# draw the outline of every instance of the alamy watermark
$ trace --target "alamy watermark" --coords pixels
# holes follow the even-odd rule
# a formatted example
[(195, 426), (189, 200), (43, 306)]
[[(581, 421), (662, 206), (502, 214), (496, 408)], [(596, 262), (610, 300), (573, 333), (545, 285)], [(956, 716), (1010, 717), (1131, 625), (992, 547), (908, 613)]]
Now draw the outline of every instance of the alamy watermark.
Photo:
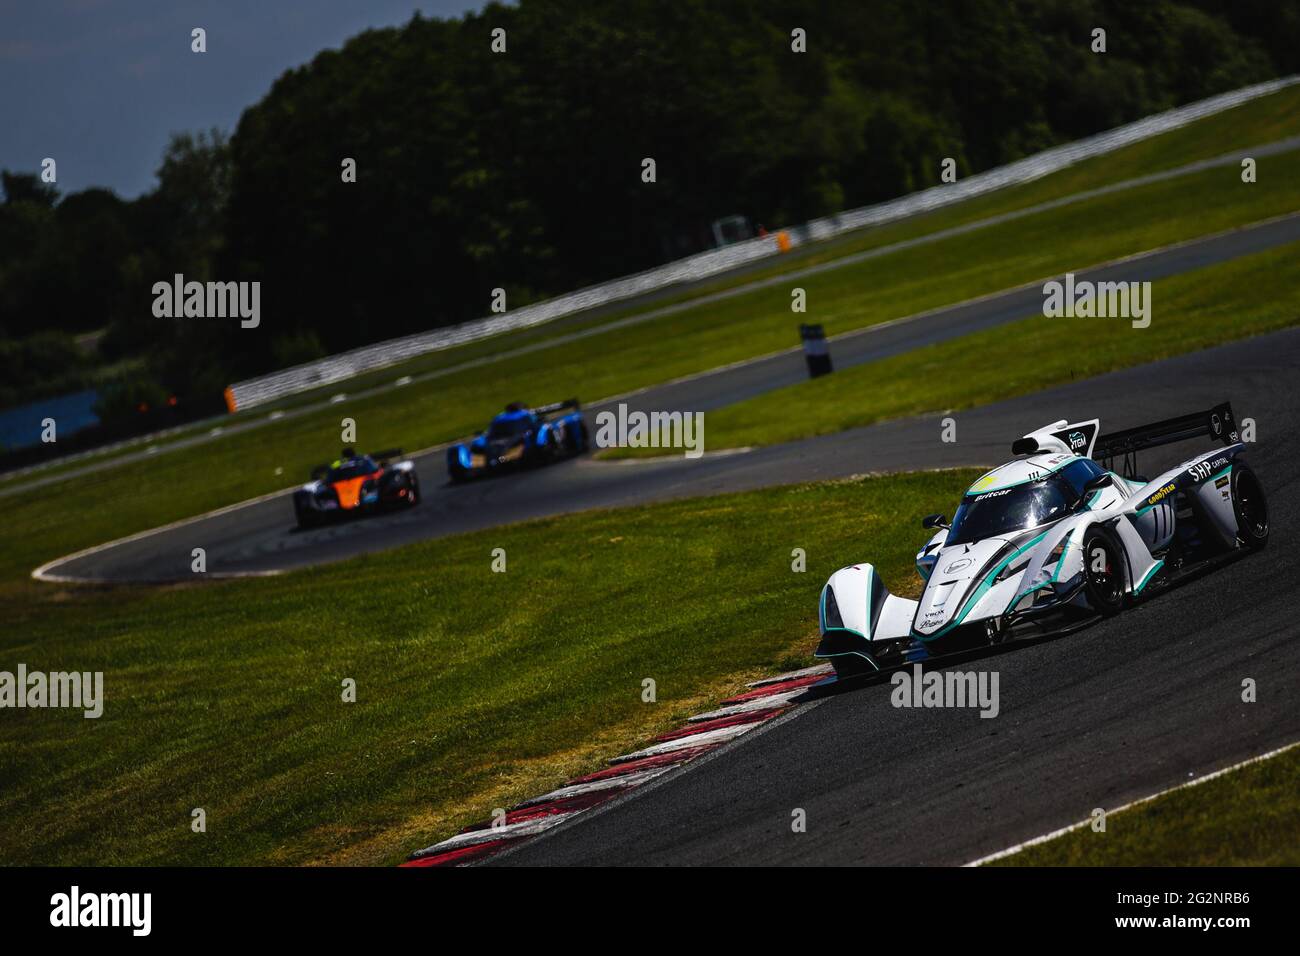
[(148, 936), (151, 931), (151, 910), (152, 896), (150, 892), (106, 893), (82, 892), (78, 885), (72, 885), (69, 892), (52, 894), (51, 899), (50, 925), (57, 928), (96, 927), (129, 927), (135, 937)]
[(67, 708), (82, 709), (86, 719), (98, 719), (103, 713), (103, 672), (54, 672), (28, 671), (25, 664), (19, 663), (16, 672), (0, 671), (0, 709), (53, 708)]
[(981, 718), (996, 718), (1000, 710), (999, 697), (999, 671), (966, 672), (955, 670), (925, 672), (918, 662), (910, 671), (900, 670), (892, 676), (891, 704), (896, 708), (979, 708)]
[(700, 458), (704, 451), (704, 412), (629, 411), (626, 403), (620, 403), (615, 410), (600, 411), (596, 416), (595, 444), (601, 448), (627, 447), (632, 448), (684, 448), (686, 459)]
[(154, 295), (153, 315), (158, 318), (216, 318), (239, 317), (242, 328), (257, 328), (260, 323), (260, 281), (214, 282), (185, 281), (183, 274), (176, 273), (172, 282), (162, 281), (156, 282), (151, 289)]
[(1066, 273), (1064, 282), (1052, 279), (1043, 285), (1043, 316), (1051, 318), (1109, 318), (1129, 318), (1133, 328), (1147, 328), (1151, 321), (1151, 282), (1096, 282), (1076, 279), (1073, 273)]

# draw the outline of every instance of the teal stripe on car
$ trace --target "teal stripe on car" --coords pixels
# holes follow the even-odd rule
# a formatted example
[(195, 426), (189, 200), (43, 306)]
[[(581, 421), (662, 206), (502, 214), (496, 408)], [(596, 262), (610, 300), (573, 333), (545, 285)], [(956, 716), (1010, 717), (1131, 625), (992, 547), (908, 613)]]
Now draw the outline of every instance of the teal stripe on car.
[(929, 641), (941, 636), (961, 624), (972, 609), (993, 585), (993, 580), (1009, 564), (1042, 541), (1049, 534), (1050, 529), (1038, 535), (1023, 546), (1017, 549), (991, 569), (978, 587), (965, 602), (957, 617), (931, 635), (924, 635), (914, 632), (921, 641)]
[(1154, 565), (1146, 572), (1141, 581), (1133, 590), (1135, 595), (1141, 592), (1149, 582), (1157, 571), (1166, 563), (1162, 559), (1156, 561)]
[(1061, 557), (1057, 562), (1052, 574), (1048, 580), (1037, 585), (1032, 586), (1014, 597), (1008, 605), (1008, 608), (1014, 607), (1024, 596), (1042, 589), (1057, 582), (1063, 565), (1076, 529), (1072, 529), (1065, 538)]

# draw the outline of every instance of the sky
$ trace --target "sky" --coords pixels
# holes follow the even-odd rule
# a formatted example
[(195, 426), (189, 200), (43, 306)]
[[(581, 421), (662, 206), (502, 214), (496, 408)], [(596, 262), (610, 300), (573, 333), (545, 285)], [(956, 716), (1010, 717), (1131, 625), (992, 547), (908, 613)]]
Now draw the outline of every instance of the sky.
[[(417, 10), (425, 17), (457, 17), (484, 4), (472, 0), (79, 0), (0, 0), (0, 169), (37, 173), (45, 157), (55, 158), (58, 190), (64, 194), (92, 186), (108, 187), (129, 200), (151, 189), (170, 133), (218, 128), (232, 133), (243, 110), (261, 99), (281, 72), (309, 62), (321, 49), (336, 48), (363, 29), (406, 24)], [(191, 32), (196, 26), (207, 30), (207, 53), (191, 52)]]

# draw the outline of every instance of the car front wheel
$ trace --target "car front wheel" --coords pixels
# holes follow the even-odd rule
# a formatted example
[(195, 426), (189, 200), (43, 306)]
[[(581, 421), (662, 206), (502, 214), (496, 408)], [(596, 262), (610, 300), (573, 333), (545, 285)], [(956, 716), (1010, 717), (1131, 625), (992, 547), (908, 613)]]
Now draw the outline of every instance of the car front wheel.
[(1123, 606), (1125, 589), (1125, 566), (1122, 551), (1114, 536), (1101, 527), (1092, 527), (1083, 538), (1083, 552), (1085, 587), (1090, 605), (1103, 616), (1111, 616), (1119, 612)]

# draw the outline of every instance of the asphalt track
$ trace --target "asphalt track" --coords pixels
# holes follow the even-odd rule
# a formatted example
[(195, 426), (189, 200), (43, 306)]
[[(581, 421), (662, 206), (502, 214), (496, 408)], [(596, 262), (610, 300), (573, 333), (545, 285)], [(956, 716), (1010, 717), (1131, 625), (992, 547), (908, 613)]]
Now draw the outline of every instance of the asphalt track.
[[(1177, 414), (1230, 398), (1239, 416), (1256, 419), (1259, 441), (1247, 454), (1267, 488), (1273, 537), (1269, 547), (1160, 594), (1110, 620), (1055, 640), (1021, 643), (951, 667), (999, 673), (1000, 713), (983, 720), (974, 709), (894, 709), (887, 682), (845, 688), (601, 809), (589, 812), (492, 861), (503, 865), (962, 864), (1177, 784), (1300, 739), (1300, 629), (1292, 602), (1300, 571), (1296, 547), (1300, 412), (1296, 373), (1300, 365), (1300, 330), (1291, 330), (1003, 402), (958, 416), (959, 436), (975, 457), (1004, 457), (1005, 439), (1041, 422), (1089, 411), (1116, 427)], [(859, 431), (855, 441), (939, 464), (936, 422), (903, 422)], [(1150, 455), (1151, 470), (1196, 449), (1183, 444)], [(1241, 702), (1243, 679), (1257, 680), (1258, 702)], [(794, 810), (806, 813), (807, 832), (791, 832)], [(1123, 817), (1109, 821), (1109, 835), (1123, 827)]]
[[(446, 485), (443, 452), (434, 451), (417, 460), (425, 500), (417, 509), (301, 532), (294, 528), (289, 496), (276, 495), (56, 562), (43, 573), (54, 579), (120, 583), (193, 580), (191, 549), (205, 548), (208, 576), (273, 573), (379, 551), (411, 542), (565, 512), (627, 505), (876, 471), (994, 463), (1002, 459), (1009, 439), (1049, 420), (1077, 415), (1081, 407), (1093, 414), (1117, 411), (1122, 422), (1133, 418), (1124, 401), (1102, 408), (1091, 391), (1045, 412), (1041, 394), (962, 414), (957, 444), (940, 444), (934, 420), (904, 421), (741, 453), (627, 462), (571, 461), (542, 470), (454, 486)], [(835, 338), (831, 353), (840, 368), (872, 361), (1023, 318), (1041, 308), (1041, 285), (1037, 283)], [(796, 349), (648, 389), (622, 399), (633, 409), (707, 411), (803, 380), (806, 374), (801, 354)], [(1197, 240), (1077, 273), (1091, 280), (1155, 280), (1300, 239), (1300, 213)], [(1222, 354), (1243, 354), (1248, 368), (1269, 366), (1269, 348), (1242, 342)], [(1215, 351), (1175, 360), (1194, 364), (1219, 361)], [(1133, 370), (1119, 375), (1144, 384), (1151, 371)], [(1175, 392), (1183, 383), (1183, 373), (1174, 373)], [(1224, 387), (1206, 403), (1222, 400)], [(592, 416), (606, 406), (594, 405), (587, 410)]]

